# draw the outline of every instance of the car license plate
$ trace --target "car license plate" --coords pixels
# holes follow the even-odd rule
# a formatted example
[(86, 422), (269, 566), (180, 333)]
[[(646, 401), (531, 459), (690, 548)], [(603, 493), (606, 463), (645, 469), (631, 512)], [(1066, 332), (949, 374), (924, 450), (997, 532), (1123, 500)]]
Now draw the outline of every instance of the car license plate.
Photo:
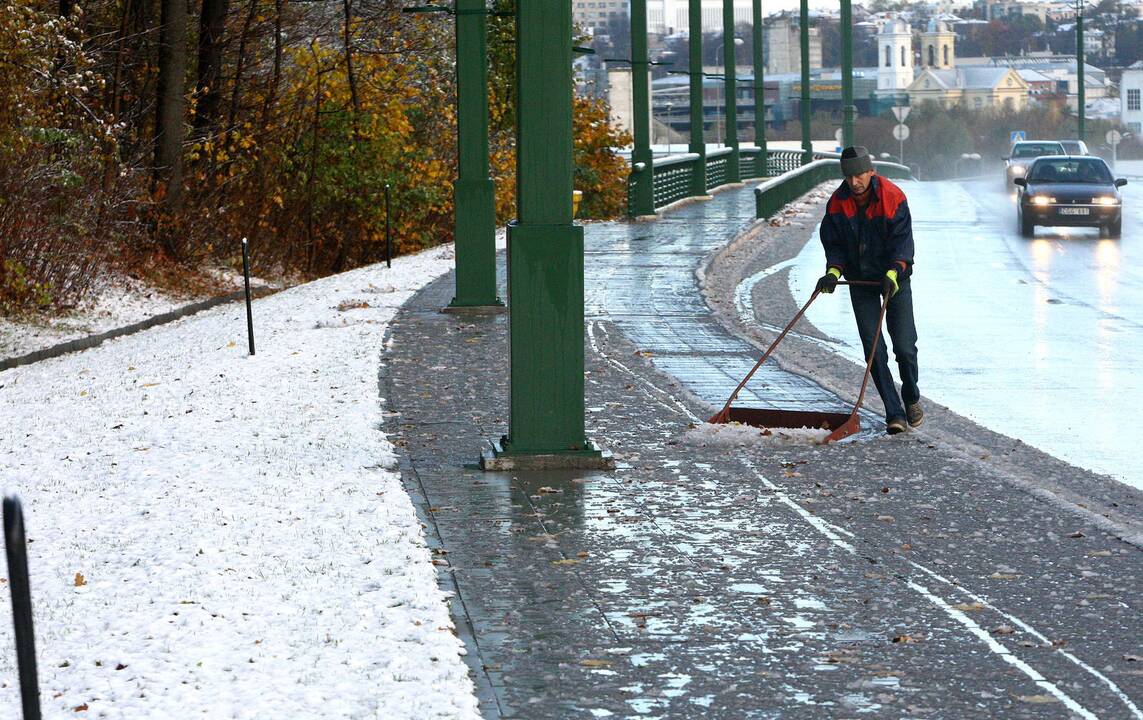
[(1091, 209), (1084, 207), (1061, 207), (1058, 212), (1062, 215), (1089, 215)]

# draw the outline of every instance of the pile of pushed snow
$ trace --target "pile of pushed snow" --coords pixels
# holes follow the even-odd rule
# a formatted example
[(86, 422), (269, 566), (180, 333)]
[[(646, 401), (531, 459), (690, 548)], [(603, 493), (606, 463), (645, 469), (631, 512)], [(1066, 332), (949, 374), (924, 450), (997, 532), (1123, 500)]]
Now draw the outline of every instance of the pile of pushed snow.
[[(0, 372), (0, 410), (6, 428), (0, 439), (0, 482), (24, 500), (42, 700), (46, 717), (359, 719), (478, 718), (474, 690), (415, 510), (401, 483), (393, 447), (380, 430), (384, 403), (377, 386), (386, 327), (404, 300), (451, 267), (452, 249), (445, 247), (292, 288), (254, 303), (257, 356), (247, 354), (245, 307), (231, 304), (78, 353)], [(20, 703), (10, 621), (0, 626), (0, 717), (19, 717)], [(12, 617), (6, 584), (0, 582), (0, 620)]]
[(740, 447), (766, 443), (772, 443), (813, 445), (822, 444), (831, 432), (825, 429), (801, 428), (761, 428), (734, 422), (722, 424), (703, 423), (699, 425), (693, 425), (683, 434), (683, 440), (688, 444), (706, 447)]

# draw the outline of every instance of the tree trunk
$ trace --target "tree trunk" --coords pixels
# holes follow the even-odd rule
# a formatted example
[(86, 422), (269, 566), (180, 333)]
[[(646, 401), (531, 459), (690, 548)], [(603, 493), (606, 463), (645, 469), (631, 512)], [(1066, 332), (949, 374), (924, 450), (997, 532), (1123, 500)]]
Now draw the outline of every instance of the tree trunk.
[[(162, 199), (164, 207), (168, 212), (176, 211), (181, 200), (183, 123), (184, 119), (184, 88), (187, 60), (187, 17), (185, 0), (161, 0), (161, 20), (159, 42), (157, 101), (156, 108), (154, 176), (155, 191)], [(169, 251), (175, 249), (167, 242)]]
[(222, 99), (221, 72), (225, 23), (229, 5), (228, 0), (202, 0), (198, 45), (198, 58), (196, 92), (198, 99), (194, 121), (195, 135), (200, 138), (205, 138), (217, 129)]

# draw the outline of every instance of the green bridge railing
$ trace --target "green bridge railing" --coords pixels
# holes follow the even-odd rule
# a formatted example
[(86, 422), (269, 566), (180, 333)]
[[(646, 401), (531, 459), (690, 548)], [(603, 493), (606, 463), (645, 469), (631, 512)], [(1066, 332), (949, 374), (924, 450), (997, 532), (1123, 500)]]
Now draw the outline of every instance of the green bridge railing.
[[(802, 166), (803, 150), (771, 150), (767, 152), (763, 168), (762, 153), (758, 148), (741, 148), (739, 158), (739, 175), (744, 180), (767, 177), (774, 178), (760, 186), (767, 188), (757, 201), (759, 217), (768, 217), (784, 204), (803, 194), (816, 185), (833, 177), (839, 178), (837, 153), (814, 153), (815, 162)], [(676, 155), (655, 162), (652, 167), (654, 204), (657, 209), (691, 196), (692, 179), (700, 161), (699, 154), (689, 153)], [(728, 165), (732, 152), (731, 148), (722, 148), (708, 152), (706, 158), (706, 186), (709, 191), (726, 183)], [(877, 161), (875, 165), (880, 173), (888, 177), (911, 177), (909, 167)], [(646, 168), (638, 168), (629, 175), (627, 206), (629, 218), (635, 215), (631, 180), (637, 172), (646, 172)]]
[[(785, 205), (822, 183), (832, 179), (840, 182), (840, 161), (836, 156), (831, 158), (818, 159), (808, 164), (786, 172), (760, 185), (755, 189), (756, 213), (758, 218), (769, 218)], [(907, 166), (887, 162), (875, 161), (874, 166), (878, 174), (891, 178), (912, 178), (911, 171)]]

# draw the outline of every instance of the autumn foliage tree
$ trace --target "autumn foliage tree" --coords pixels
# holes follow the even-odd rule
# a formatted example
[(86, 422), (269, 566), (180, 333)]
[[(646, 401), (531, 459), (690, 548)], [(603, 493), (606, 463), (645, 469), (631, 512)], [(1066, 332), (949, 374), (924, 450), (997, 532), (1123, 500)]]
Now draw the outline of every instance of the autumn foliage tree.
[[(28, 0), (0, 7), (0, 67), (7, 77), (0, 89), (0, 289), (4, 313), (13, 308), (76, 302), (87, 289), (93, 263), (111, 264), (136, 275), (169, 266), (179, 278), (206, 264), (237, 263), (241, 237), (248, 237), (257, 272), (308, 278), (384, 259), (385, 187), (391, 188), (395, 250), (405, 253), (452, 239), (452, 182), (456, 177), (453, 19), (441, 14), (406, 15), (397, 0), (333, 0), (292, 4), (284, 0), (199, 0), (193, 3), (93, 0), (92, 5), (62, 4)], [(580, 216), (609, 217), (623, 211), (626, 167), (613, 148), (630, 142), (609, 123), (605, 105), (578, 98), (575, 121), (576, 186), (586, 192)], [(512, 17), (490, 17), (490, 82), (491, 166), (497, 185), (498, 221), (514, 216), (514, 28)], [(490, 0), (497, 9), (512, 9), (510, 0)]]

